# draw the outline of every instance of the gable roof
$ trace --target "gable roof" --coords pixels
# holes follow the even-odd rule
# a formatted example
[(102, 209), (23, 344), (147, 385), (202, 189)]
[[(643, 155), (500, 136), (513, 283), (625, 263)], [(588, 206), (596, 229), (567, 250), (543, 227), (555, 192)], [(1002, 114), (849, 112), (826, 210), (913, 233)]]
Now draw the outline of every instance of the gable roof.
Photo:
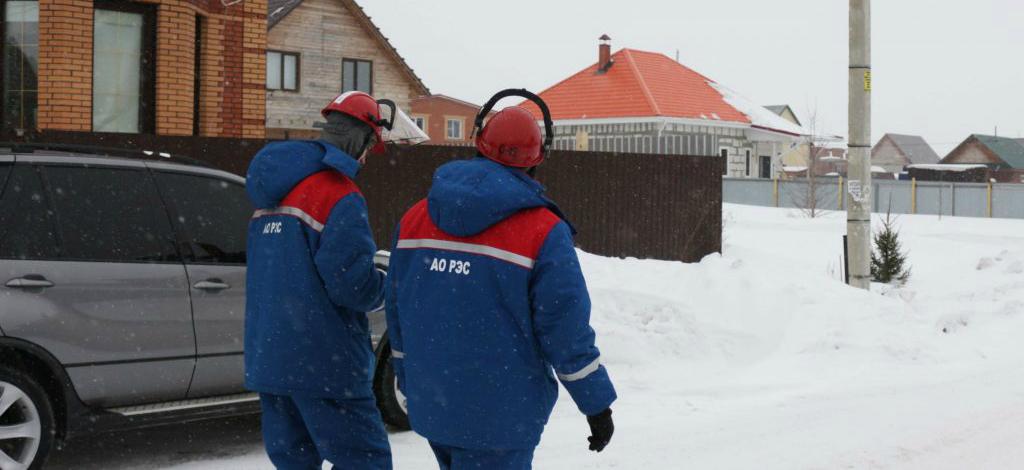
[[(760, 106), (754, 105), (740, 95), (662, 54), (623, 48), (611, 56), (613, 65), (603, 73), (599, 72), (599, 64), (594, 64), (538, 94), (549, 106), (554, 120), (664, 117), (724, 122), (747, 125), (798, 135), (803, 134), (803, 129)], [(520, 104), (539, 120), (542, 116), (536, 105), (527, 101)]]
[(971, 136), (989, 149), (1009, 166), (1015, 169), (1024, 169), (1024, 144), (1018, 140), (1010, 138), (976, 134)]
[(802, 125), (799, 120), (796, 114), (793, 110), (789, 105), (769, 105), (763, 107), (766, 109), (781, 117), (785, 118), (784, 114), (788, 111), (797, 125)]
[[(361, 7), (353, 0), (337, 0), (348, 9), (367, 32), (397, 64), (418, 89), (420, 95), (429, 95), (430, 91), (404, 59)], [(271, 29), (302, 4), (304, 0), (268, 0), (267, 29)]]
[(934, 164), (939, 162), (941, 158), (927, 142), (920, 136), (896, 134), (888, 133), (882, 139), (887, 139), (908, 159), (910, 164)]

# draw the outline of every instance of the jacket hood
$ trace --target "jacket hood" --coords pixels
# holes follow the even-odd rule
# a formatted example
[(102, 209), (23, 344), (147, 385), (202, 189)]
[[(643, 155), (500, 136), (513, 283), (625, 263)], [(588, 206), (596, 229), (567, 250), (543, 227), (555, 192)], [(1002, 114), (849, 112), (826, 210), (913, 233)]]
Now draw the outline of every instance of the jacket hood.
[(247, 173), (246, 189), (254, 206), (259, 209), (275, 208), (291, 191), (299, 183), (306, 178), (321, 171), (336, 170), (354, 180), (360, 166), (357, 161), (336, 147), (324, 141), (283, 141), (269, 144), (259, 151), (250, 164)]
[(561, 216), (554, 203), (545, 197), (543, 186), (521, 170), (510, 168), (481, 157), (470, 160), (455, 161), (442, 166), (434, 173), (433, 184), (428, 195), (428, 212), (433, 222), (445, 232), (455, 236), (463, 237), (476, 235), (523, 209), (538, 207), (549, 207)]

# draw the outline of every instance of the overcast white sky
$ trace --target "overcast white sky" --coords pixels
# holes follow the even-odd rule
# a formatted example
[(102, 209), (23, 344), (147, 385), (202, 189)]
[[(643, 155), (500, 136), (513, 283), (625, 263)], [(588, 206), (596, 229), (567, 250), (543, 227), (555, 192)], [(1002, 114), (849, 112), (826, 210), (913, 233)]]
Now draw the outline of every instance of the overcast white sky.
[[(661, 52), (673, 58), (678, 48), (682, 63), (762, 104), (790, 104), (802, 119), (816, 107), (821, 130), (847, 136), (848, 1), (842, 0), (713, 0), (699, 1), (661, 0), (524, 0), (499, 2), (483, 0), (357, 0), (431, 90), (480, 104), (501, 88), (522, 87), (539, 92), (596, 61), (598, 36), (607, 32), (613, 39), (613, 51), (624, 47)], [(1001, 136), (1024, 137), (1024, 0), (874, 0), (873, 5), (874, 99), (873, 140), (888, 132), (922, 134), (942, 156), (971, 133), (993, 133), (997, 125)]]

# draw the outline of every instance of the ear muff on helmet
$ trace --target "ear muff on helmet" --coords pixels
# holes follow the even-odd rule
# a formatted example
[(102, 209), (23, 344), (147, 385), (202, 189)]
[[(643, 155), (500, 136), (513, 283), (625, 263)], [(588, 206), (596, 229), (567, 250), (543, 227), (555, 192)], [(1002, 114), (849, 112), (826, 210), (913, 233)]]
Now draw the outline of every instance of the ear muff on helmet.
[[(483, 137), (482, 131), (485, 129), (484, 121), (491, 112), (496, 104), (501, 100), (508, 97), (515, 96), (527, 99), (537, 105), (543, 116), (545, 135), (540, 149), (540, 153), (537, 164), (544, 159), (553, 141), (553, 121), (549, 109), (544, 101), (537, 95), (525, 89), (507, 89), (501, 91), (496, 94), (482, 107), (475, 120), (473, 131), (471, 136), (476, 138), (478, 148), (482, 148), (481, 141)], [(488, 156), (490, 159), (495, 157)]]

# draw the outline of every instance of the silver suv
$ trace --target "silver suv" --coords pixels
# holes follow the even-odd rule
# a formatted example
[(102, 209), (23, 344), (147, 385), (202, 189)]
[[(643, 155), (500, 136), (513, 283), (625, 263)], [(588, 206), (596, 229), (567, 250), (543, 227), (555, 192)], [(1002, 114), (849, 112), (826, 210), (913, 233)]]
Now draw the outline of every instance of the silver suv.
[[(49, 450), (60, 441), (91, 432), (258, 412), (257, 397), (243, 389), (243, 329), (245, 294), (246, 231), (253, 211), (244, 188), (244, 179), (225, 172), (173, 160), (156, 161), (48, 151), (0, 151), (0, 309), (0, 470), (41, 468)], [(385, 337), (382, 311), (369, 314), (379, 360), (375, 387), (383, 416), (393, 427), (408, 428), (403, 399), (397, 392), (387, 359), (390, 353)]]

